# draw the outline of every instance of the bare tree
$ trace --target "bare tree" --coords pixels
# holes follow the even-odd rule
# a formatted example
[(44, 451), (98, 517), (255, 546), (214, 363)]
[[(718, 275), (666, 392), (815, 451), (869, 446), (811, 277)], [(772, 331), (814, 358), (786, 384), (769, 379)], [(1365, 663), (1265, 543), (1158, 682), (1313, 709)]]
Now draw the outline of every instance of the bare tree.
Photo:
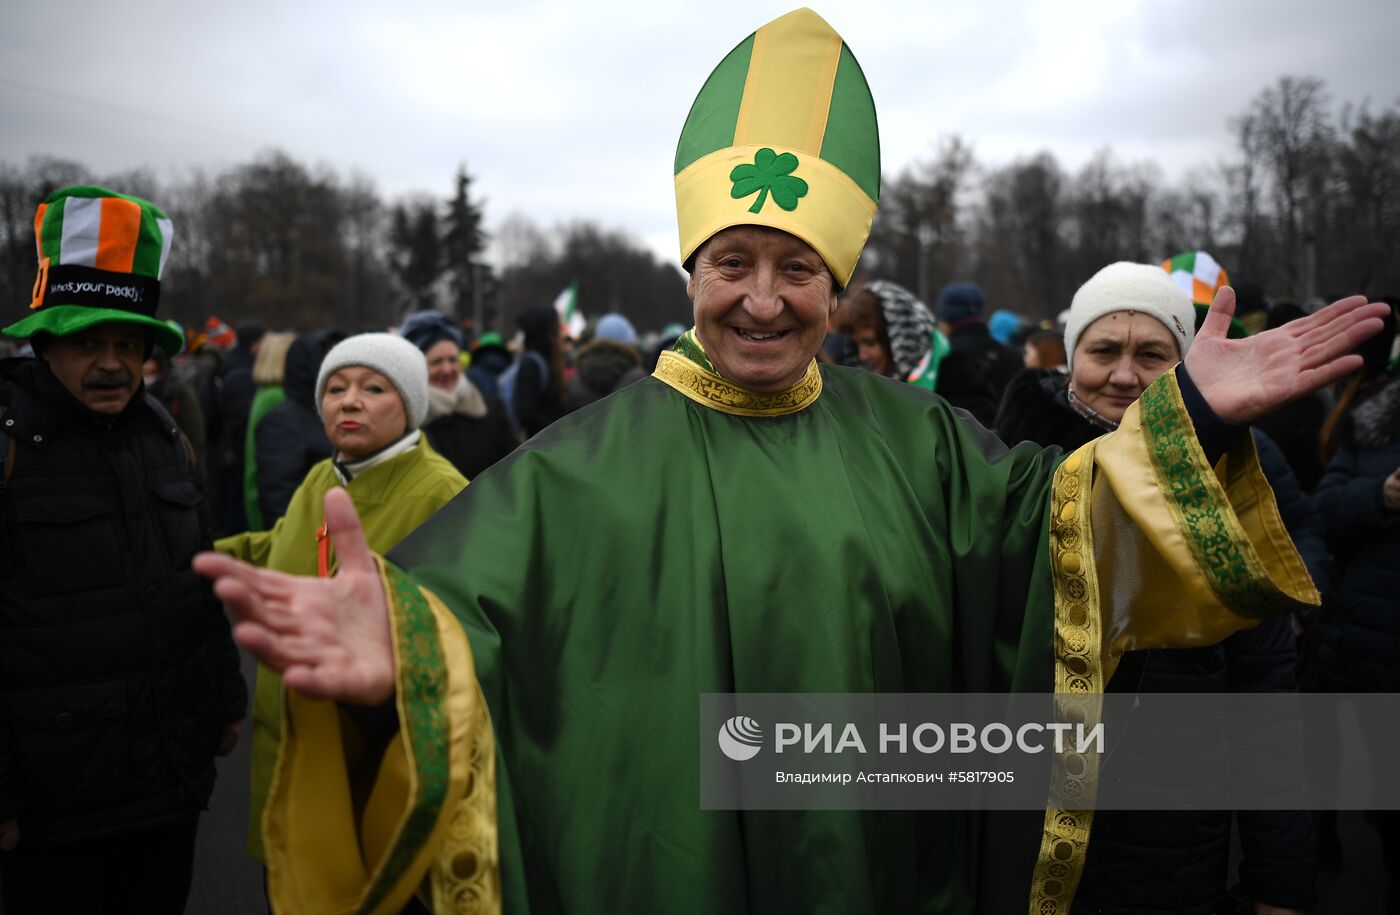
[(1253, 261), (1253, 248), (1262, 234), (1252, 180), (1255, 168), (1264, 173), (1272, 201), (1272, 220), (1277, 227), (1278, 247), (1270, 259), (1282, 272), (1283, 286), (1287, 293), (1304, 300), (1315, 294), (1309, 269), (1313, 256), (1309, 246), (1315, 242), (1322, 218), (1331, 153), (1330, 122), (1326, 107), (1327, 98), (1322, 81), (1318, 78), (1285, 76), (1255, 97), (1248, 112), (1235, 123), (1242, 156), (1245, 199), (1255, 221), (1246, 223), (1244, 235), (1247, 261)]

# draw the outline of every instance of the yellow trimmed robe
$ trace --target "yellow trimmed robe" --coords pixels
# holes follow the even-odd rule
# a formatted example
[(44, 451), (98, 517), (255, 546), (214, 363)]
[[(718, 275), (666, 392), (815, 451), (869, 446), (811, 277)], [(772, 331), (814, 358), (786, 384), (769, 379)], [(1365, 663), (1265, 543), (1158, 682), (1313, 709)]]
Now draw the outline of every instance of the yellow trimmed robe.
[[(1089, 812), (705, 811), (699, 805), (698, 699), (703, 692), (1100, 692), (1124, 649), (1215, 643), (1255, 619), (1318, 599), (1284, 528), (1247, 436), (1213, 470), (1205, 461), (1172, 373), (1149, 388), (1116, 431), (1068, 455), (1023, 444), (1009, 450), (935, 395), (864, 372), (815, 365), (791, 391), (756, 395), (719, 378), (689, 334), (649, 378), (553, 425), (488, 472), (398, 547), (383, 566), (396, 643), (399, 729), (386, 747), (372, 746), (336, 706), (289, 693), (286, 736), (265, 824), (272, 898), (280, 913), (399, 912), (414, 894), (436, 913), (957, 913), (1067, 913), (1082, 865), (1091, 819)], [(1065, 754), (1053, 776), (1093, 792), (1092, 762)]]

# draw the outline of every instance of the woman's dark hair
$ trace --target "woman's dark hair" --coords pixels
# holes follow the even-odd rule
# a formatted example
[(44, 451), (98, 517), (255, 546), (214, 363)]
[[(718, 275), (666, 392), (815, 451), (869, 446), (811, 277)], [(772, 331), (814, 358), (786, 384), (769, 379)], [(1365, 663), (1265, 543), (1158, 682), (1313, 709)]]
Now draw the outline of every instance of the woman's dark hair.
[(1042, 369), (1054, 369), (1067, 365), (1067, 354), (1065, 349), (1063, 336), (1059, 331), (1051, 329), (1033, 332), (1025, 343), (1037, 352)]
[(552, 378), (548, 381), (562, 399), (564, 392), (564, 365), (563, 354), (558, 344), (559, 316), (552, 306), (536, 306), (523, 311), (517, 319), (517, 323), (524, 335), (524, 347), (542, 355), (550, 365)]

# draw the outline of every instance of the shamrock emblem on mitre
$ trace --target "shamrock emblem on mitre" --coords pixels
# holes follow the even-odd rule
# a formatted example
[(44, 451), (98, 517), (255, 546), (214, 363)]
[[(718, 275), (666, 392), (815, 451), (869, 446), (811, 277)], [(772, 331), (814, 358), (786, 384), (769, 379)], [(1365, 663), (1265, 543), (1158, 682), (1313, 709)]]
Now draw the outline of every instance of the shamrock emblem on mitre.
[(758, 192), (759, 196), (748, 212), (759, 213), (770, 194), (772, 198), (783, 210), (792, 211), (796, 209), (800, 198), (808, 193), (808, 183), (792, 174), (799, 164), (798, 158), (790, 153), (777, 154), (772, 148), (758, 149), (753, 163), (737, 165), (728, 176), (733, 183), (730, 195), (736, 200)]

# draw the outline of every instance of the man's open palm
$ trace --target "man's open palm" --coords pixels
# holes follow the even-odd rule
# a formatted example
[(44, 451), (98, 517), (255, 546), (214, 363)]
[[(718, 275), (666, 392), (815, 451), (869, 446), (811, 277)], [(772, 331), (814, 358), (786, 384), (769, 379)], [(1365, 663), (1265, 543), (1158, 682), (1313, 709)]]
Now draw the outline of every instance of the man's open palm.
[(1235, 423), (1248, 423), (1333, 382), (1361, 368), (1362, 358), (1352, 352), (1360, 343), (1381, 330), (1389, 306), (1384, 303), (1368, 303), (1362, 295), (1339, 300), (1311, 315), (1254, 336), (1233, 340), (1226, 337), (1235, 304), (1235, 293), (1227, 286), (1218, 291), (1208, 314), (1185, 359), (1187, 372), (1212, 409), (1223, 419)]
[(337, 573), (328, 580), (262, 569), (221, 554), (205, 552), (195, 556), (194, 570), (213, 580), (215, 593), (235, 616), (234, 638), (270, 668), (281, 673), (287, 686), (314, 697), (367, 705), (379, 704), (393, 696), (395, 670), (388, 609), (379, 573), (348, 492), (337, 487), (325, 495), (325, 519), (340, 564)]

